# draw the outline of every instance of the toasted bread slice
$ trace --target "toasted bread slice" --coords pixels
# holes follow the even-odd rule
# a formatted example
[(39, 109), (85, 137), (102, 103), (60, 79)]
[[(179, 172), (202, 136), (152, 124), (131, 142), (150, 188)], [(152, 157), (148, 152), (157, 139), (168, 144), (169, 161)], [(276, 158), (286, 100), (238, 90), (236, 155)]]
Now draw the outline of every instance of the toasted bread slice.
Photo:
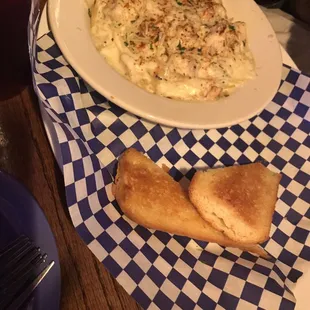
[(201, 216), (216, 229), (222, 232), (231, 239), (237, 242), (253, 244), (263, 242), (268, 239), (273, 215), (277, 198), (278, 187), (281, 178), (280, 174), (274, 173), (259, 163), (245, 165), (214, 169), (210, 169), (205, 172), (200, 171), (195, 174), (190, 184), (189, 191), (189, 197), (191, 201), (197, 209)]
[(189, 200), (186, 193), (179, 184), (172, 177), (150, 160), (134, 149), (128, 149), (121, 157), (118, 164), (118, 169), (116, 179), (113, 188), (113, 192), (119, 205), (122, 210), (130, 219), (139, 224), (148, 228), (155, 229), (200, 240), (217, 243), (224, 246), (238, 247), (246, 251), (252, 252), (267, 258), (267, 253), (260, 246), (254, 245), (245, 245), (239, 244), (231, 240), (222, 233), (216, 230), (203, 219)]

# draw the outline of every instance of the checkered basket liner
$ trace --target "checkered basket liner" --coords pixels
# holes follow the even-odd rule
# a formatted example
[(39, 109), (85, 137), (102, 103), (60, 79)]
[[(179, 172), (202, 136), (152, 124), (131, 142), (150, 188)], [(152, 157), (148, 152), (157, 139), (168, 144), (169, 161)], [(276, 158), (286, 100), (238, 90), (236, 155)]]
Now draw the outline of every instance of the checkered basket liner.
[[(146, 121), (127, 112), (108, 101), (83, 81), (66, 61), (57, 46), (51, 33), (45, 35), (37, 41), (35, 35), (38, 21), (37, 10), (34, 6), (30, 18), (29, 34), (30, 54), (32, 63), (34, 86), (41, 103), (53, 122), (62, 154), (63, 170), (68, 208), (75, 228), (88, 247), (132, 297), (145, 309), (284, 309), (294, 309), (295, 299), (291, 291), (310, 259), (310, 188), (310, 164), (309, 160), (310, 150), (310, 81), (309, 77), (284, 65), (280, 89), (272, 101), (261, 114), (238, 125), (215, 130), (187, 130), (166, 127)], [(128, 147), (134, 147), (144, 153), (158, 164), (164, 163), (172, 168), (170, 172), (174, 179), (186, 185), (198, 168), (250, 163), (260, 161), (273, 171), (282, 173), (282, 178), (271, 230), (271, 238), (263, 246), (274, 257), (268, 261), (241, 251), (145, 228), (136, 224), (124, 216), (111, 193), (112, 177), (119, 155)]]

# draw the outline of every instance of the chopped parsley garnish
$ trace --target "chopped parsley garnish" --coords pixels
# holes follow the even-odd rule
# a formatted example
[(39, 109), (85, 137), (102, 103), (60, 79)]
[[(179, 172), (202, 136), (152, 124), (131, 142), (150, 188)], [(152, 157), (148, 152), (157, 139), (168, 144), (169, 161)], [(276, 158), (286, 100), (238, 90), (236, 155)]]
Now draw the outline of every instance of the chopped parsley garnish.
[(186, 49), (186, 48), (182, 46), (180, 40), (179, 43), (177, 46), (177, 47), (179, 50), (182, 55), (185, 51)]
[(155, 41), (155, 43), (159, 41), (159, 35), (158, 33), (157, 38), (156, 36), (154, 43)]
[(91, 17), (92, 16), (90, 8), (88, 8), (88, 15), (91, 19)]
[(182, 6), (184, 4), (178, 0), (176, 0), (176, 3), (180, 6)]
[(127, 41), (124, 41), (124, 45), (127, 47), (129, 45)]
[(233, 31), (235, 31), (235, 26), (231, 25), (229, 25), (229, 29)]
[(136, 20), (132, 20), (131, 23), (135, 23)]
[(199, 55), (203, 54), (202, 53), (202, 48), (198, 48), (197, 50)]
[(153, 44), (151, 42), (150, 47), (150, 49), (153, 50)]

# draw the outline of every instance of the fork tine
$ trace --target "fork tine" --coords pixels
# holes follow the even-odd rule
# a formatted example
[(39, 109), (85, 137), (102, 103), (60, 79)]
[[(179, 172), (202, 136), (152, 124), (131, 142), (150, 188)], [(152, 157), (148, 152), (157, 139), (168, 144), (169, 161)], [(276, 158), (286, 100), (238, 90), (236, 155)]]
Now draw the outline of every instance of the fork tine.
[[(20, 291), (22, 295), (22, 289), (26, 286), (30, 279), (32, 279), (36, 276), (38, 267), (46, 260), (47, 256), (46, 254), (42, 255), (36, 248), (35, 251), (31, 254), (31, 258), (27, 253), (26, 256), (21, 259), (18, 263), (24, 265), (13, 275), (9, 275), (2, 284), (0, 288), (0, 309), (4, 309), (8, 305), (17, 297)], [(36, 256), (32, 255), (36, 254)]]
[(15, 248), (10, 251), (8, 251), (0, 260), (0, 266), (1, 270), (5, 268), (8, 263), (10, 262), (20, 254), (27, 250), (31, 246), (31, 242), (29, 241), (24, 242), (26, 243), (20, 243), (22, 244), (18, 247), (13, 247)]
[(4, 248), (0, 253), (0, 309), (5, 309), (9, 306), (12, 309), (16, 309), (23, 304), (20, 303), (27, 301), (31, 293), (41, 281), (52, 267), (54, 263), (53, 262), (48, 266), (38, 275), (39, 267), (42, 263), (46, 261), (47, 254), (42, 254), (40, 248), (35, 247), (31, 240), (25, 236), (21, 236)]
[(28, 299), (30, 295), (41, 282), (52, 268), (54, 265), (55, 264), (53, 260), (52, 262), (48, 263), (50, 264), (44, 268), (39, 275), (35, 277), (27, 287), (9, 306), (6, 310), (15, 310), (22, 306), (24, 302)]
[(39, 256), (35, 258), (35, 263), (32, 264), (25, 270), (13, 281), (9, 283), (8, 288), (7, 286), (5, 290), (3, 290), (2, 295), (0, 295), (4, 299), (9, 297), (11, 299), (25, 286), (25, 284), (29, 282), (29, 279), (31, 279), (36, 275), (38, 266), (40, 266), (43, 262), (45, 258), (41, 255), (39, 253)]
[(18, 285), (22, 283), (24, 279), (29, 279), (29, 274), (30, 274), (46, 260), (47, 256), (46, 254), (42, 256), (41, 254), (38, 254), (33, 260), (19, 275), (17, 279), (15, 279), (15, 281), (9, 283), (9, 285), (7, 289), (9, 290), (13, 288), (15, 292)]
[(3, 273), (7, 273), (8, 269), (9, 269), (16, 264), (19, 260), (30, 252), (35, 248), (31, 241), (27, 241), (27, 243), (22, 245), (20, 249), (17, 249), (9, 255), (8, 255), (0, 261), (0, 277)]
[(34, 248), (30, 251), (22, 258), (18, 264), (15, 264), (11, 266), (10, 270), (6, 269), (5, 275), (4, 276), (0, 278), (0, 288), (4, 287), (4, 286), (8, 285), (8, 282), (11, 281), (19, 274), (36, 258), (41, 256), (41, 255), (37, 248), (34, 247)]
[(18, 237), (16, 240), (9, 244), (3, 249), (1, 250), (0, 255), (0, 261), (7, 259), (8, 256), (10, 256), (27, 242), (29, 239), (28, 237), (21, 235), (23, 236)]
[(5, 256), (6, 252), (10, 250), (24, 240), (27, 239), (29, 240), (29, 238), (24, 235), (21, 235), (12, 242), (10, 243), (0, 251), (0, 259), (4, 254)]

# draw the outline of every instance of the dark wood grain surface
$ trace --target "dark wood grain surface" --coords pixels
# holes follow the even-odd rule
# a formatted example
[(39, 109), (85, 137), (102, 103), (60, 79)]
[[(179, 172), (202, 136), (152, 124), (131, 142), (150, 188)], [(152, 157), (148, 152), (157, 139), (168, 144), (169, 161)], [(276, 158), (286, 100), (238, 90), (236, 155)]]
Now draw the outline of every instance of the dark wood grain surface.
[(62, 282), (62, 292), (60, 308), (76, 310), (81, 309), (140, 309), (139, 305), (124, 290), (108, 272), (104, 266), (97, 260), (79, 237), (72, 224), (67, 210), (62, 173), (58, 167), (48, 142), (39, 111), (39, 104), (33, 90), (26, 45), (26, 33), (27, 11), (30, 0), (4, 0), (4, 7), (7, 3), (7, 10), (3, 9), (3, 3), (1, 3), (0, 16), (0, 29), (7, 28), (11, 17), (7, 15), (12, 9), (12, 5), (16, 5), (15, 10), (20, 6), (20, 11), (15, 11), (14, 14), (24, 13), (19, 17), (20, 26), (18, 32), (14, 37), (6, 35), (5, 42), (9, 43), (1, 47), (0, 56), (1, 61), (5, 63), (5, 67), (0, 73), (0, 169), (11, 174), (24, 184), (35, 197), (45, 214), (55, 236), (60, 258)]

